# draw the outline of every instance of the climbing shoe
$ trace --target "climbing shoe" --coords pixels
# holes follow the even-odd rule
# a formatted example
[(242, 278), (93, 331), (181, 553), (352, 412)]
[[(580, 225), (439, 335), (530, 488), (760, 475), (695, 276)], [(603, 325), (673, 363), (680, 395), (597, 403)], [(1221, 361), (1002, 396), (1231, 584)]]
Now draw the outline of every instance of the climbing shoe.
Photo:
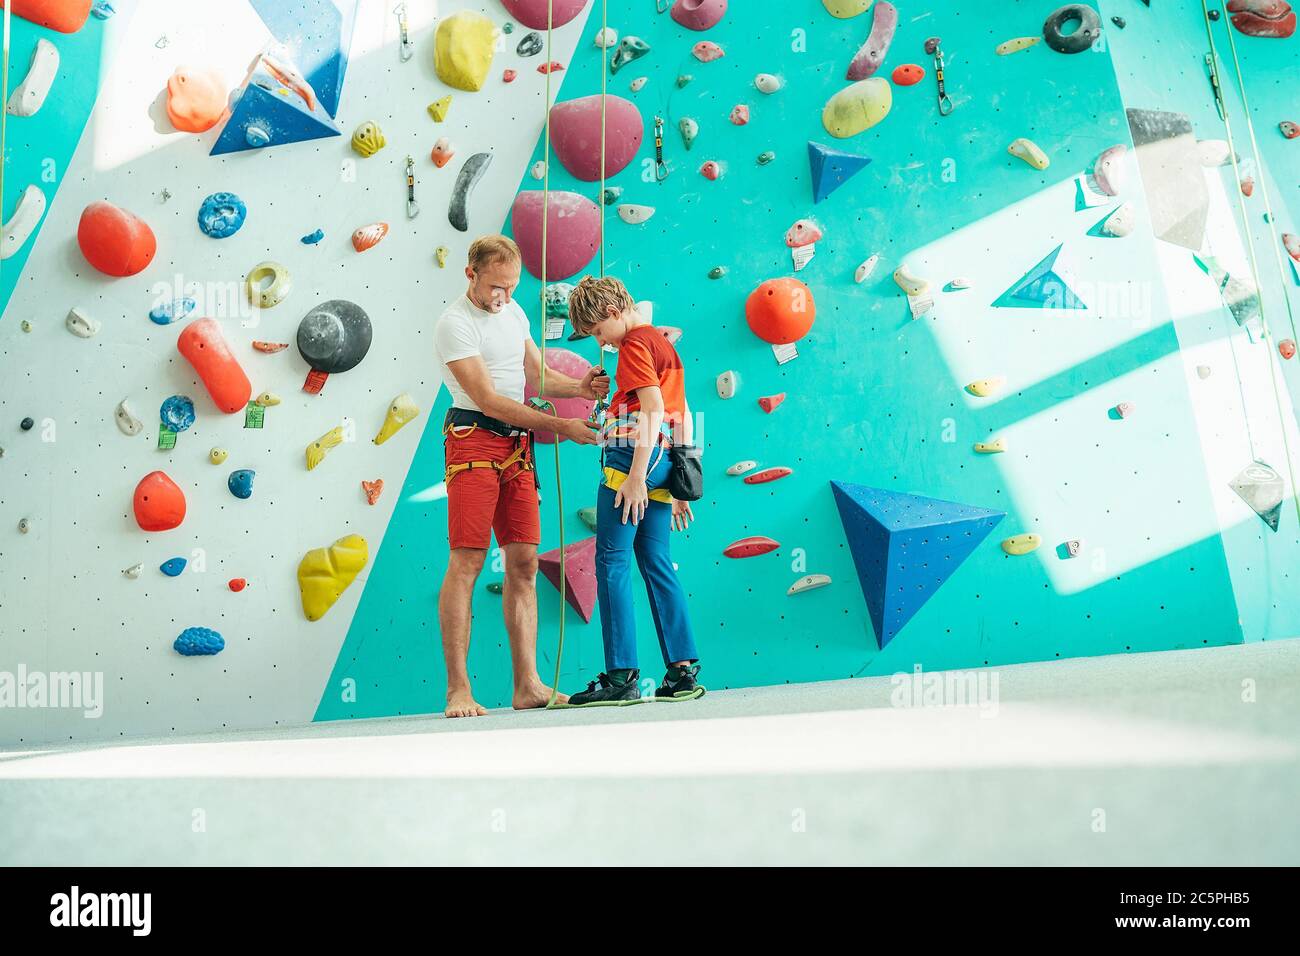
[(663, 702), (677, 702), (695, 699), (706, 693), (706, 688), (698, 683), (696, 679), (701, 666), (697, 663), (692, 666), (670, 666), (662, 683), (655, 691), (655, 700)]
[(632, 670), (621, 673), (627, 677), (621, 681), (616, 677), (603, 673), (598, 676), (598, 680), (589, 682), (587, 690), (571, 695), (566, 707), (619, 706), (641, 703), (639, 684), (639, 670)]

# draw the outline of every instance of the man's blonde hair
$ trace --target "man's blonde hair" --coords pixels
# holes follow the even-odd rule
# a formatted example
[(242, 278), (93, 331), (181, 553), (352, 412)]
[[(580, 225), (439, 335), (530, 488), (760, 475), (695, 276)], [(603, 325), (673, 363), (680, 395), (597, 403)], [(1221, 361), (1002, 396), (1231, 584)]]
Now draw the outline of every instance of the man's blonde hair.
[(504, 235), (494, 234), (479, 237), (472, 242), (468, 251), (468, 267), (476, 271), (497, 262), (520, 263), (522, 258), (519, 249), (513, 240)]
[(574, 331), (580, 335), (590, 335), (594, 326), (609, 317), (609, 312), (612, 308), (618, 313), (634, 308), (633, 299), (621, 281), (612, 277), (597, 278), (585, 275), (569, 295), (569, 318)]

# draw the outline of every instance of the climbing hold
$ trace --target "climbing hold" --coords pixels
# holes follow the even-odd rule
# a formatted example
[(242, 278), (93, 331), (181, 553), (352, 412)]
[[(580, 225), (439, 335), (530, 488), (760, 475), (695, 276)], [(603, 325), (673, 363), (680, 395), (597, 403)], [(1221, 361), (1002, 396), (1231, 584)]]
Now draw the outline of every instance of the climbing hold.
[(823, 0), (823, 4), (828, 12), (835, 17), (845, 19), (854, 17), (864, 12), (871, 7), (873, 0)]
[(757, 160), (758, 165), (766, 165), (775, 160), (776, 156), (775, 152), (770, 150), (762, 152), (758, 155)]
[(281, 398), (275, 393), (268, 391), (264, 391), (257, 396), (254, 400), (255, 404), (264, 407), (272, 407), (281, 404)]
[(181, 299), (167, 300), (154, 307), (149, 313), (150, 320), (159, 325), (168, 325), (186, 317), (197, 308), (197, 301), (192, 298), (186, 297)]
[(1295, 356), (1297, 348), (1294, 340), (1288, 338), (1281, 340), (1278, 344), (1278, 350), (1284, 360), (1290, 360)]
[(469, 231), (468, 206), (470, 194), (476, 184), (480, 181), (492, 160), (492, 153), (480, 152), (470, 156), (460, 170), (453, 188), (448, 211), (448, 218), (451, 225), (461, 232)]
[(743, 479), (744, 483), (749, 484), (767, 483), (787, 476), (793, 473), (791, 468), (783, 466), (776, 466), (763, 469), (747, 476)]
[(69, 311), (65, 321), (65, 327), (72, 333), (83, 338), (93, 337), (100, 329), (101, 323), (87, 315), (82, 309), (75, 307)]
[(823, 234), (819, 226), (810, 219), (799, 219), (786, 232), (784, 238), (785, 244), (792, 249), (812, 244), (821, 239)]
[(308, 620), (315, 621), (324, 616), (368, 562), (368, 548), (366, 540), (359, 535), (352, 534), (339, 539), (327, 548), (319, 548), (308, 552), (300, 562), (297, 573), (303, 609)]
[(620, 204), (617, 209), (619, 217), (628, 224), (643, 224), (653, 216), (655, 211), (654, 207), (632, 204)]
[(31, 320), (23, 319), (20, 323), (20, 330), (25, 333), (30, 333), (34, 327), (30, 321)]
[(224, 462), (228, 458), (228, 453), (226, 449), (219, 447), (213, 447), (209, 453), (209, 460), (211, 464), (218, 465)]
[(135, 488), (133, 499), (133, 511), (138, 526), (145, 531), (164, 531), (174, 529), (182, 523), (186, 513), (186, 500), (182, 491), (170, 477), (161, 471), (153, 471), (141, 479)]
[(270, 132), (256, 121), (250, 121), (245, 130), (245, 141), (250, 148), (259, 149), (270, 144), (271, 140)]
[(1297, 21), (1296, 14), (1285, 0), (1231, 0), (1226, 8), (1232, 13), (1231, 22), (1241, 33), (1252, 37), (1285, 39), (1291, 36), (1295, 31)]
[(808, 151), (814, 202), (818, 204), (871, 162), (872, 158), (835, 149), (809, 140)]
[[(576, 381), (581, 381), (592, 367), (587, 359), (567, 349), (551, 347), (546, 350), (546, 368), (560, 375)], [(553, 409), (548, 413), (562, 419), (588, 420), (592, 414), (596, 402), (589, 398), (572, 397), (551, 399)], [(534, 441), (540, 444), (553, 444), (567, 439), (539, 426), (534, 432)], [(528, 404), (539, 395), (532, 383), (526, 383), (523, 402)]]
[(218, 654), (225, 648), (224, 638), (217, 631), (202, 627), (187, 627), (174, 641), (173, 648), (176, 652), (184, 656), (209, 656)]
[(504, 587), (502, 582), (495, 581), (493, 582), (489, 582), (485, 585), (485, 589), (490, 593), (498, 595), (503, 594)]
[(604, 175), (611, 178), (629, 165), (642, 144), (644, 123), (637, 107), (626, 99), (613, 95), (605, 95), (602, 115), (602, 96), (594, 95), (558, 103), (550, 110), (551, 141), (560, 162), (577, 179), (591, 183), (602, 178), (601, 130), (604, 129)]
[(705, 178), (711, 181), (715, 181), (721, 177), (722, 173), (722, 168), (718, 162), (710, 160), (702, 164), (699, 170), (700, 174)]
[(301, 321), (297, 331), (296, 344), (301, 356), (312, 369), (302, 389), (313, 394), (318, 393), (331, 373), (345, 372), (356, 366), (368, 353), (373, 333), (372, 324), (367, 314), (356, 304), (346, 300), (329, 300), (313, 308)]
[(26, 534), (30, 531), (31, 525), (31, 520), (26, 517), (20, 519), (17, 526), (19, 533)]
[(502, 79), (504, 83), (512, 83), (517, 77), (517, 70), (506, 68), (508, 69), (503, 70)]
[(366, 121), (359, 125), (354, 132), (351, 141), (352, 149), (363, 157), (371, 157), (386, 145), (386, 140), (379, 125), (372, 121)]
[(1288, 139), (1294, 139), (1300, 136), (1300, 124), (1290, 121), (1283, 121), (1279, 123), (1279, 129), (1282, 135)]
[(965, 388), (970, 394), (979, 397), (989, 397), (1000, 391), (1006, 385), (1005, 377), (992, 377), (971, 382)]
[(779, 548), (779, 542), (764, 536), (752, 536), (737, 540), (728, 545), (723, 551), (724, 556), (737, 559), (757, 556), (769, 553)]
[(437, 264), (439, 268), (444, 268), (450, 253), (450, 250), (444, 246), (440, 246), (435, 249), (435, 256)]
[(160, 422), (168, 430), (179, 433), (191, 427), (194, 423), (196, 417), (192, 400), (186, 395), (173, 395), (163, 401), (160, 407)]
[(220, 73), (214, 70), (194, 70), (179, 66), (167, 82), (167, 99), (166, 110), (173, 127), (182, 132), (199, 133), (207, 131), (218, 124), (226, 114), (230, 93)]
[(1129, 235), (1136, 226), (1136, 212), (1131, 203), (1125, 202), (1106, 217), (1100, 225), (1100, 232), (1106, 236), (1117, 237), (1124, 237)]
[(749, 471), (753, 470), (758, 464), (752, 460), (742, 460), (727, 468), (726, 473), (732, 476), (742, 475)]
[(904, 265), (895, 270), (893, 277), (897, 285), (909, 296), (923, 296), (929, 291), (929, 281), (914, 275)]
[(440, 22), (435, 34), (435, 71), (438, 78), (452, 88), (472, 92), (481, 89), (491, 66), (495, 47), (495, 26), (487, 16), (472, 10), (461, 10)]
[(448, 164), (454, 155), (454, 149), (448, 138), (444, 137), (437, 140), (431, 151), (430, 158), (438, 168), (442, 168)]
[(20, 421), (20, 429), (24, 431), (29, 431), (33, 428), (35, 423), (33, 418), (29, 417), (26, 417)]
[(597, 48), (603, 49), (607, 49), (616, 45), (618, 41), (618, 33), (616, 29), (607, 26), (596, 32), (594, 43)]
[(1025, 138), (1017, 138), (1006, 148), (1009, 154), (1022, 160), (1034, 168), (1040, 170), (1046, 169), (1051, 162), (1041, 148), (1031, 141)]
[(366, 251), (379, 243), (387, 234), (390, 226), (385, 222), (378, 222), (357, 228), (352, 234), (351, 241), (354, 248), (358, 253)]
[(223, 239), (235, 234), (243, 226), (247, 213), (246, 205), (236, 194), (228, 192), (217, 192), (206, 197), (201, 205), (197, 218), (199, 227), (204, 234), (217, 239)]
[(561, 586), (561, 569), (564, 573), (564, 590), (567, 603), (577, 612), (584, 622), (590, 622), (596, 607), (597, 587), (595, 574), (596, 538), (590, 537), (565, 547), (563, 563), (559, 548), (538, 556), (539, 570), (558, 591)]
[(120, 431), (129, 436), (134, 436), (140, 433), (143, 428), (143, 424), (133, 413), (128, 404), (124, 398), (115, 409), (115, 419)]
[(11, 115), (26, 117), (33, 116), (42, 106), (57, 74), (59, 65), (59, 57), (57, 49), (52, 43), (42, 37), (37, 39), (26, 76), (19, 85), (15, 87), (6, 107), (6, 111)]
[(793, 595), (827, 586), (832, 583), (831, 576), (824, 574), (809, 574), (798, 579), (787, 589), (787, 596)]
[(319, 228), (312, 233), (301, 237), (300, 242), (303, 244), (314, 245), (320, 242), (324, 237), (324, 231)]
[(755, 87), (762, 93), (770, 95), (780, 90), (783, 86), (783, 82), (778, 76), (767, 73), (760, 73), (755, 76), (754, 83)]
[(1300, 237), (1290, 233), (1282, 233), (1281, 240), (1285, 250), (1291, 258), (1300, 263)]
[(945, 288), (945, 291), (959, 291), (969, 289), (973, 287), (973, 281), (965, 277), (956, 277), (949, 282)]
[(587, 0), (501, 0), (509, 13), (525, 26), (535, 30), (544, 30), (548, 28), (548, 20), (551, 27), (558, 28), (572, 21), (586, 6)]
[(233, 578), (228, 581), (228, 587), (230, 591), (238, 593), (245, 589), (247, 585), (246, 579), (242, 578)]
[[(546, 214), (548, 237), (545, 270), (548, 281), (564, 280), (582, 270), (593, 258), (599, 245), (601, 218), (599, 206), (586, 197), (570, 192), (551, 190)], [(528, 191), (517, 194), (512, 207), (513, 236), (520, 249), (524, 265), (530, 274), (540, 278), (542, 274), (542, 234), (543, 192)], [(636, 207), (647, 209), (646, 218), (654, 211), (649, 207)], [(621, 206), (619, 216), (628, 221)]]
[(730, 122), (734, 125), (742, 126), (748, 124), (750, 120), (750, 113), (748, 105), (744, 104), (739, 104), (734, 106), (730, 114)]
[(904, 64), (895, 68), (891, 75), (892, 81), (899, 86), (910, 86), (919, 83), (925, 76), (924, 68), (916, 64)]
[(112, 3), (107, 0), (96, 0), (91, 7), (91, 14), (101, 21), (109, 19), (114, 15), (116, 11)]
[(760, 397), (758, 403), (761, 409), (766, 413), (770, 413), (777, 407), (784, 402), (787, 394), (783, 392), (772, 395)]
[[(1091, 48), (1099, 38), (1101, 33), (1101, 23), (1097, 12), (1090, 6), (1079, 3), (1070, 3), (1059, 8), (1049, 15), (1043, 25), (1043, 35), (1047, 45), (1056, 51), (1065, 54), (1076, 54)], [(1078, 21), (1078, 28), (1067, 34), (1063, 32), (1063, 25), (1073, 21)]]
[(1078, 539), (1072, 539), (1062, 543), (1059, 550), (1060, 557), (1063, 559), (1071, 559), (1077, 557), (1082, 550), (1083, 542)]
[(1196, 369), (1198, 376), (1203, 380), (1208, 378), (1212, 374), (1212, 370), (1210, 366), (1202, 365), (1198, 365)]
[(1122, 30), (1126, 27), (1127, 23), (1126, 19), (1121, 16), (1112, 16), (1111, 19), (1112, 23), (1118, 28)]
[(671, 18), (684, 27), (698, 32), (710, 29), (718, 23), (727, 11), (727, 0), (675, 0), (670, 11)]
[(545, 177), (546, 171), (546, 165), (545, 161), (539, 160), (533, 164), (530, 170), (530, 175), (536, 180), (540, 181)]
[(288, 343), (270, 342), (266, 341), (254, 340), (251, 344), (254, 349), (260, 352), (271, 354), (284, 350), (288, 347)]
[(134, 580), (138, 579), (142, 571), (142, 563), (138, 563), (123, 570), (123, 574), (129, 579)]
[(879, 261), (880, 257), (878, 253), (872, 255), (860, 264), (855, 271), (854, 278), (856, 283), (861, 283), (867, 279), (874, 271)]
[(251, 391), (251, 384), (239, 363), (230, 351), (217, 320), (205, 317), (189, 325), (180, 334), (177, 341), (177, 349), (192, 365), (219, 409), (229, 415), (243, 410), (248, 402)]
[(46, 199), (42, 190), (33, 184), (25, 188), (13, 214), (0, 228), (0, 260), (6, 259), (17, 253), (25, 244), (38, 225), (46, 207)]
[(160, 571), (165, 575), (171, 577), (177, 577), (182, 573), (187, 564), (187, 560), (182, 557), (174, 557), (164, 562), (160, 567)]
[(1278, 529), (1285, 488), (1282, 478), (1273, 468), (1258, 460), (1247, 465), (1228, 485), (1275, 533)]
[(1241, 192), (1247, 197), (1253, 196), (1254, 186), (1254, 179), (1250, 176), (1244, 176), (1240, 183)]
[(443, 122), (447, 117), (453, 97), (450, 94), (439, 99), (428, 105), (427, 110), (431, 117), (436, 122)]
[(802, 282), (790, 276), (763, 281), (753, 290), (746, 301), (746, 318), (751, 331), (761, 339), (772, 344), (784, 344), (793, 343), (808, 333), (814, 323), (816, 311), (812, 291)]
[(822, 117), (824, 127), (832, 136), (843, 139), (856, 135), (877, 124), (887, 116), (892, 105), (891, 85), (886, 79), (873, 77), (853, 84), (836, 93), (827, 103), (823, 110)]
[(873, 76), (885, 58), (897, 28), (898, 20), (898, 10), (887, 0), (882, 0), (875, 8), (872, 28), (868, 37), (851, 61), (846, 74), (847, 80), (860, 81)]
[(557, 61), (552, 61), (538, 65), (537, 72), (544, 75), (565, 70), (563, 64)]
[(1132, 416), (1135, 412), (1135, 407), (1133, 403), (1127, 402), (1121, 402), (1111, 410), (1115, 419), (1125, 419)]
[(725, 266), (717, 266), (710, 270), (708, 274), (709, 278), (714, 280), (722, 278), (727, 274), (727, 270)]
[(998, 44), (995, 49), (996, 54), (1000, 56), (1004, 56), (1025, 50), (1039, 43), (1042, 38), (1038, 36), (1025, 36), (1008, 40)]
[(1018, 556), (1030, 553), (1038, 548), (1041, 543), (1041, 537), (1037, 534), (1027, 533), (1009, 537), (1001, 542), (1002, 550), (1009, 555)]
[(650, 49), (649, 45), (639, 37), (626, 35), (620, 43), (610, 61), (610, 73), (615, 74), (626, 65), (646, 55)]
[(240, 499), (247, 499), (251, 497), (255, 472), (250, 469), (239, 469), (231, 473), (228, 477), (228, 487), (232, 495)]
[(725, 56), (725, 52), (722, 47), (711, 41), (700, 41), (693, 46), (691, 51), (693, 56), (698, 60), (702, 62), (710, 62), (716, 60)]
[(517, 45), (516, 50), (517, 55), (524, 57), (530, 57), (540, 53), (544, 46), (542, 38), (540, 34), (536, 32), (529, 32), (523, 36)]
[(577, 515), (582, 522), (594, 533), (597, 529), (597, 512), (596, 507), (592, 506), (579, 509)]
[[(272, 308), (282, 302), (292, 288), (291, 276), (285, 266), (273, 261), (265, 261), (255, 265), (246, 278), (246, 291), (250, 303), (262, 309)], [(272, 280), (263, 287), (261, 283), (268, 278)]]
[(976, 442), (973, 447), (974, 451), (981, 454), (996, 454), (1006, 452), (1005, 438), (998, 438), (987, 442)]
[[(156, 240), (153, 232), (143, 220), (131, 213), (103, 200), (87, 205), (80, 218), (77, 236), (79, 246), (84, 257), (97, 270), (108, 275), (122, 277), (137, 274), (149, 265), (156, 251)], [(6, 223), (5, 238), (5, 249), (9, 249), (9, 229)]]
[(1110, 196), (1117, 196), (1123, 184), (1124, 178), (1124, 168), (1123, 161), (1128, 148), (1124, 145), (1120, 144), (1111, 147), (1102, 152), (1094, 163), (1092, 175), (1095, 182), (1103, 193)]
[(1067, 274), (1057, 274), (1056, 261), (1064, 244), (1058, 246), (1003, 294), (993, 305), (1001, 307), (1081, 309), (1088, 308), (1071, 289)]
[(306, 447), (305, 455), (307, 470), (312, 470), (323, 461), (328, 452), (342, 443), (344, 439), (344, 431), (342, 426), (337, 426)]
[(76, 33), (83, 26), (91, 10), (91, 0), (7, 0), (6, 4), (0, 4), (0, 10), (7, 6), (12, 7), (12, 13), (46, 28), (64, 33)]
[(361, 485), (368, 504), (372, 506), (376, 504), (383, 490), (384, 484), (382, 479), (378, 478), (373, 481), (362, 480)]
[(690, 150), (693, 142), (698, 135), (699, 129), (697, 121), (690, 117), (684, 117), (679, 120), (679, 131), (686, 149)]
[(735, 371), (727, 370), (719, 375), (716, 380), (716, 387), (719, 398), (726, 400), (734, 397), (738, 390), (740, 382), (739, 375)]
[(373, 440), (374, 444), (381, 445), (394, 435), (406, 424), (418, 417), (420, 410), (413, 397), (408, 393), (402, 393), (393, 399), (388, 407), (385, 419), (380, 429)]
[(632, 92), (639, 92), (645, 85), (648, 81), (648, 77), (643, 76), (635, 78), (630, 84), (629, 87)]

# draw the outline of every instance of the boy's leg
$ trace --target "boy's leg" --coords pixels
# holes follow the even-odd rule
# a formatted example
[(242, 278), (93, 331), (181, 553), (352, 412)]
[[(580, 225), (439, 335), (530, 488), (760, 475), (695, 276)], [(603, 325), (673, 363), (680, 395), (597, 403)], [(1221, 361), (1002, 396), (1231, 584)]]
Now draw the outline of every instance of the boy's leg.
[(631, 576), (632, 547), (637, 533), (637, 525), (622, 522), (622, 510), (614, 505), (615, 491), (602, 484), (598, 489), (597, 512), (597, 539), (595, 560), (598, 600), (607, 671), (622, 669), (634, 670), (638, 667)]
[(636, 533), (634, 548), (638, 566), (645, 582), (652, 614), (666, 665), (693, 662), (698, 658), (684, 590), (672, 565), (669, 543), (671, 531), (671, 505), (652, 501)]

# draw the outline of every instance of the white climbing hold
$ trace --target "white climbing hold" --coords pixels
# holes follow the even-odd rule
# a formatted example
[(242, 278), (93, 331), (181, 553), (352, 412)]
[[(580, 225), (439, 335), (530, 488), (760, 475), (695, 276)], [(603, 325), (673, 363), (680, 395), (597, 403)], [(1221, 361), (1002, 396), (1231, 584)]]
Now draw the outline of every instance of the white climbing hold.
[(679, 131), (686, 149), (690, 150), (695, 139), (698, 136), (699, 128), (697, 121), (690, 117), (684, 117), (679, 120)]
[(757, 467), (757, 462), (753, 460), (742, 460), (727, 468), (726, 473), (731, 476), (737, 476), (742, 475), (752, 470)]
[(1067, 559), (1077, 557), (1081, 551), (1083, 546), (1083, 541), (1079, 539), (1072, 539), (1064, 542), (1065, 555)]
[(809, 574), (798, 579), (787, 589), (787, 596), (828, 586), (832, 583), (831, 576), (824, 574)]
[(1110, 147), (1102, 152), (1094, 163), (1092, 177), (1101, 192), (1109, 196), (1117, 196), (1123, 185), (1125, 169), (1123, 161), (1128, 149), (1125, 145), (1121, 144)]
[(1198, 365), (1196, 369), (1198, 376), (1203, 380), (1211, 376), (1212, 371), (1211, 367), (1206, 365)]
[(872, 255), (858, 266), (855, 271), (854, 278), (856, 283), (861, 283), (871, 276), (879, 262), (880, 257), (878, 253)]
[(754, 81), (755, 87), (761, 92), (769, 95), (778, 91), (782, 88), (783, 84), (782, 80), (777, 76), (769, 73), (760, 73), (755, 76)]
[(650, 206), (633, 204), (622, 204), (617, 207), (619, 217), (626, 223), (636, 225), (645, 223), (655, 214), (655, 208)]
[(1114, 237), (1124, 237), (1130, 235), (1136, 224), (1136, 213), (1131, 203), (1126, 202), (1121, 205), (1105, 219), (1101, 227), (1101, 232), (1106, 235)]
[(1125, 419), (1131, 416), (1135, 413), (1135, 405), (1130, 402), (1120, 402), (1113, 410), (1118, 418)]
[(982, 454), (992, 454), (1003, 453), (1007, 450), (1004, 438), (998, 438), (987, 442), (976, 442), (973, 447), (975, 452)]
[(1046, 169), (1050, 162), (1045, 152), (1031, 140), (1021, 137), (1012, 141), (1006, 150), (1009, 154), (1022, 160), (1034, 168), (1040, 170)]
[(59, 55), (56, 47), (45, 38), (38, 38), (26, 77), (15, 89), (8, 102), (6, 110), (10, 115), (29, 117), (35, 114), (42, 106), (55, 79), (59, 64)]
[(67, 330), (81, 338), (88, 338), (94, 336), (100, 329), (101, 323), (87, 315), (82, 309), (75, 307), (69, 311), (65, 321)]
[(46, 198), (41, 189), (34, 185), (28, 185), (25, 190), (11, 218), (5, 222), (0, 230), (0, 260), (7, 259), (19, 251), (35, 229), (43, 214), (46, 206)]
[(1004, 41), (996, 46), (995, 51), (997, 55), (1003, 56), (1022, 51), (1031, 47), (1038, 43), (1043, 38), (1040, 36), (1025, 36)]
[(123, 570), (124, 577), (134, 580), (139, 578), (142, 572), (143, 567), (142, 563), (138, 563)]
[(593, 42), (597, 48), (609, 49), (617, 45), (618, 41), (618, 35), (617, 30), (611, 27), (605, 27), (598, 31)]
[(971, 394), (978, 397), (989, 397), (1000, 391), (1006, 385), (1006, 379), (1000, 376), (973, 381), (964, 388)]
[(31, 520), (25, 516), (18, 522), (18, 531), (22, 534), (26, 534), (30, 531), (31, 525)]
[(648, 81), (648, 77), (644, 76), (635, 78), (631, 83), (630, 88), (632, 92), (639, 92), (645, 85)]
[(1002, 549), (1006, 554), (1016, 556), (1028, 554), (1037, 549), (1041, 543), (1041, 538), (1038, 534), (1028, 533), (1013, 536), (1002, 541), (1001, 545)]
[(127, 399), (123, 399), (115, 409), (115, 418), (117, 425), (122, 432), (129, 436), (139, 435), (143, 428), (143, 424), (131, 411)]
[(734, 397), (738, 390), (740, 381), (738, 373), (732, 370), (728, 370), (718, 376), (716, 382), (717, 393), (720, 399), (730, 399)]
[(531, 177), (537, 180), (541, 180), (545, 177), (546, 171), (546, 163), (542, 159), (533, 164), (530, 170)]
[(973, 281), (965, 277), (956, 277), (949, 282), (948, 287), (952, 290), (966, 290), (973, 287)]
[(923, 296), (929, 291), (929, 282), (910, 273), (905, 264), (894, 271), (893, 278), (898, 285), (908, 296)]

